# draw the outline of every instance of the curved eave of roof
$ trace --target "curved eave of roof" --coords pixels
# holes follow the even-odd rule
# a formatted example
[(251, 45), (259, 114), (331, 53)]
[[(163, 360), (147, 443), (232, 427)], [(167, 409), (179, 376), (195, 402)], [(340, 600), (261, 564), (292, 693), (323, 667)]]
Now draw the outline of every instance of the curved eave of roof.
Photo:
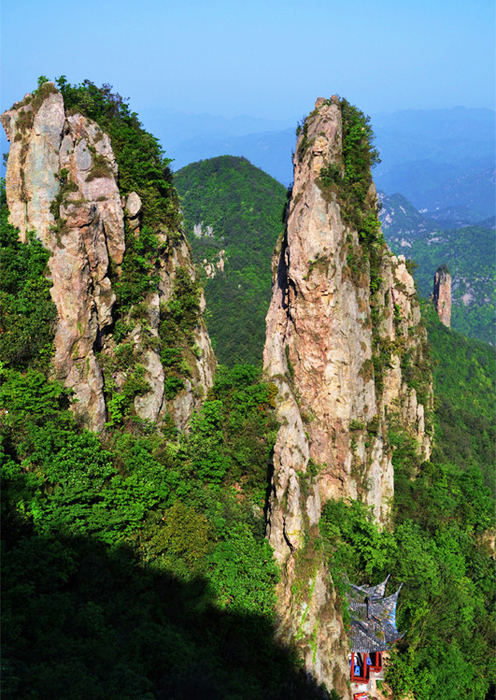
[(373, 587), (357, 586), (350, 584), (351, 589), (348, 598), (349, 607), (351, 615), (350, 642), (352, 652), (370, 653), (389, 650), (393, 645), (403, 637), (396, 628), (396, 607), (398, 596), (403, 584), (401, 584), (395, 593), (386, 598), (378, 596), (378, 590), (384, 594), (389, 575), (384, 582)]

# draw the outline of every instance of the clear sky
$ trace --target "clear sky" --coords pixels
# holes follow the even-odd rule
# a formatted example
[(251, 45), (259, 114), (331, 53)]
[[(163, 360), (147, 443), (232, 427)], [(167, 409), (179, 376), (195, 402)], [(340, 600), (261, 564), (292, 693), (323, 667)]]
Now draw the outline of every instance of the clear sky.
[(458, 106), (495, 108), (495, 0), (133, 0), (80, 0), (2, 0), (1, 25), (2, 38), (1, 93), (2, 111), (35, 87), (41, 73), (52, 79), (64, 73), (71, 83), (88, 78), (97, 84), (110, 83), (122, 96), (131, 98), (131, 107), (139, 113), (166, 112), (207, 113), (231, 117), (243, 114), (273, 119), (300, 118), (311, 110), (316, 97), (339, 93), (368, 113)]

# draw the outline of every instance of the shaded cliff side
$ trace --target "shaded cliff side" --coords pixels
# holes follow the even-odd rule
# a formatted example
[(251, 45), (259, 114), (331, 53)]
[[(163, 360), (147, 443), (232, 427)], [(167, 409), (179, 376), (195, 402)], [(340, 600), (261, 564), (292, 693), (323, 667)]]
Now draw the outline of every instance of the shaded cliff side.
[[(6, 175), (6, 191), (11, 223), (18, 228), (23, 242), (31, 229), (51, 253), (48, 265), (52, 283), (51, 295), (58, 311), (53, 360), (54, 376), (75, 391), (74, 411), (83, 422), (99, 432), (108, 420), (115, 425), (129, 418), (162, 422), (171, 418), (182, 429), (211, 383), (216, 362), (202, 317), (204, 301), (195, 276), (187, 243), (178, 225), (178, 217), (146, 216), (162, 204), (164, 210), (177, 209), (177, 200), (157, 197), (155, 182), (160, 182), (167, 164), (161, 161), (159, 149), (148, 157), (148, 172), (139, 194), (132, 190), (133, 178), (128, 176), (123, 184), (111, 139), (96, 121), (84, 115), (77, 105), (97, 105), (134, 135), (153, 147), (154, 142), (119, 98), (90, 84), (73, 88), (61, 80), (62, 93), (51, 83), (45, 83), (2, 115), (1, 120), (11, 144)], [(118, 143), (118, 152), (125, 155), (126, 143)]]
[(278, 592), (280, 638), (297, 644), (310, 674), (349, 697), (346, 638), (329, 571), (325, 566), (319, 531), (321, 510), (326, 500), (344, 497), (364, 500), (381, 523), (387, 523), (394, 491), (392, 451), (388, 441), (388, 429), (403, 429), (416, 439), (419, 453), (427, 460), (431, 447), (425, 419), (433, 401), (427, 355), (427, 341), (413, 282), (403, 257), (393, 257), (384, 242), (378, 221), (376, 195), (369, 170), (375, 155), (371, 143), (372, 134), (365, 116), (342, 99), (320, 100), (301, 127), (294, 157), (294, 183), (288, 210), (286, 231), (275, 257), (273, 296), (268, 314), (264, 364), (267, 375), (279, 388), (277, 410), (280, 426), (274, 451), (274, 469), (268, 519), (268, 536), (283, 573)]

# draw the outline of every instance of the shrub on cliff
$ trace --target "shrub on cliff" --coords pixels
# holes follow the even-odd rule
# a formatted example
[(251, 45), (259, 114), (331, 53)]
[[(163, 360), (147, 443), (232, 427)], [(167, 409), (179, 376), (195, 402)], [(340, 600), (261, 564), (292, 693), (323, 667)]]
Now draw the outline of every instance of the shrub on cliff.
[(256, 368), (242, 367), (222, 374), (192, 426), (191, 435), (170, 439), (159, 430), (141, 436), (107, 428), (104, 447), (95, 434), (79, 429), (68, 409), (67, 391), (35, 371), (3, 370), (0, 402), (2, 450), (3, 624), (3, 692), (6, 697), (27, 698), (35, 695), (69, 698), (89, 692), (92, 697), (121, 698), (186, 696), (195, 682), (202, 691), (214, 686), (218, 697), (246, 697), (264, 699), (324, 697), (309, 688), (294, 669), (292, 657), (272, 642), (273, 602), (277, 568), (264, 535), (263, 508), (268, 454), (271, 448), (273, 388), (261, 382)]

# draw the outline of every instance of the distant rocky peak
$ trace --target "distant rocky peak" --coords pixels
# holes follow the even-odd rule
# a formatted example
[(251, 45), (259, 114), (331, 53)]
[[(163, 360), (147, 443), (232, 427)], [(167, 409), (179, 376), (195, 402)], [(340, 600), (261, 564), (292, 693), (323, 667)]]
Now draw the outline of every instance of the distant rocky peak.
[(445, 265), (439, 267), (436, 271), (434, 278), (433, 295), (433, 302), (440, 320), (448, 329), (451, 325), (451, 317), (452, 303), (451, 292), (452, 278), (449, 270)]

